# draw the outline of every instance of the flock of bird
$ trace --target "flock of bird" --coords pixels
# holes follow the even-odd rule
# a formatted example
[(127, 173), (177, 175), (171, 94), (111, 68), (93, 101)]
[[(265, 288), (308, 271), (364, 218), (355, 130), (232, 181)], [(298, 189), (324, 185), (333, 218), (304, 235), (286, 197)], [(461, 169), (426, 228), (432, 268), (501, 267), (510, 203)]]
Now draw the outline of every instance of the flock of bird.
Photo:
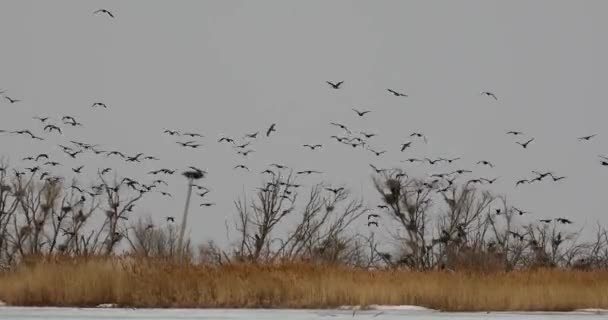
[[(123, 177), (118, 187), (102, 184), (93, 186), (89, 189), (73, 184), (69, 188), (79, 193), (83, 202), (87, 196), (94, 197), (107, 189), (113, 189), (116, 193), (121, 184), (141, 194), (155, 192), (166, 197), (173, 197), (170, 193), (160, 189), (169, 185), (167, 181), (157, 176), (172, 176), (179, 170), (172, 168), (159, 168), (148, 172), (151, 182), (144, 183), (128, 177)], [(58, 147), (68, 159), (77, 159), (87, 153), (101, 157), (116, 158), (128, 163), (159, 162), (161, 158), (140, 152), (132, 154), (118, 150), (104, 149), (99, 145), (69, 139), (69, 143), (59, 144)], [(44, 134), (33, 133), (34, 129), (8, 130), (0, 129), (0, 134), (28, 137), (43, 142), (46, 138), (43, 134), (64, 136), (66, 127), (72, 128), (85, 126), (78, 119), (69, 115), (61, 115), (60, 122), (48, 117), (37, 116), (33, 118), (39, 123)], [(329, 138), (343, 145), (362, 149), (378, 157), (393, 151), (376, 149), (370, 146), (377, 133), (356, 130), (338, 122), (331, 122), (327, 124), (341, 130)], [(493, 177), (465, 178), (474, 171), (467, 169), (458, 169), (448, 172), (430, 174), (428, 180), (419, 187), (431, 189), (439, 193), (445, 193), (455, 186), (455, 180), (465, 176), (464, 185), (475, 184), (493, 184), (499, 178)], [(19, 178), (29, 172), (33, 176), (37, 174), (39, 179), (54, 182), (60, 181), (59, 177), (53, 175), (51, 169), (63, 165), (59, 159), (54, 159), (49, 152), (24, 157), (22, 161), (32, 163), (22, 170), (14, 170), (14, 175)], [(260, 131), (245, 133), (240, 137), (221, 136), (216, 142), (231, 145), (235, 153), (245, 158), (255, 152), (254, 141), (262, 137), (269, 138), (277, 133), (277, 123), (272, 123)], [(175, 142), (181, 148), (195, 149), (202, 146), (201, 139), (206, 138), (200, 133), (163, 128), (162, 134), (177, 138)], [(532, 176), (515, 181), (514, 188), (526, 184), (539, 183), (547, 180), (557, 182), (567, 178), (550, 171), (544, 172), (532, 171)], [(403, 153), (417, 143), (429, 143), (427, 136), (421, 132), (412, 132), (407, 139), (395, 147), (395, 152)], [(410, 158), (401, 161), (408, 164), (423, 163), (431, 166), (458, 163), (461, 157), (447, 158)], [(515, 138), (515, 143), (525, 149), (532, 148), (535, 137), (526, 137), (522, 131), (508, 131), (504, 133)], [(273, 163), (260, 173), (274, 175), (276, 170), (289, 169), (285, 164)], [(201, 201), (207, 197), (210, 191), (207, 187), (193, 184)], [(18, 105), (21, 101), (1, 90), (0, 92), (6, 102), (11, 105)], [(311, 143), (300, 146), (310, 151), (317, 151), (327, 146), (320, 143)], [(408, 98), (408, 94), (387, 87), (387, 93), (397, 98)], [(564, 224), (569, 224), (573, 222), (565, 217), (554, 219), (538, 219), (543, 223), (549, 223), (553, 221)], [(378, 227), (378, 213), (370, 213), (366, 225)], [(326, 81), (329, 89), (342, 90), (344, 81)], [(322, 174), (322, 172), (314, 169), (295, 170), (296, 175), (305, 175)], [(353, 108), (354, 115), (364, 119), (373, 110), (361, 110)], [(112, 19), (116, 17), (113, 13), (105, 9), (94, 10), (94, 15), (105, 15)], [(90, 105), (91, 109), (112, 109), (103, 102), (97, 101)], [(79, 164), (70, 168), (74, 175), (81, 175), (86, 165)], [(97, 174), (104, 176), (114, 171), (111, 167), (96, 168)], [(475, 165), (494, 168), (494, 163), (481, 158)], [(252, 171), (244, 162), (233, 166), (234, 170)], [(497, 95), (488, 91), (483, 91), (479, 95), (498, 101)], [(299, 184), (287, 184), (283, 196), (289, 198), (290, 193), (286, 188), (298, 188)], [(192, 170), (204, 175), (208, 172), (193, 165), (184, 170)], [(576, 138), (582, 143), (595, 138), (596, 134)], [(373, 171), (378, 174), (390, 171), (369, 164)], [(600, 156), (600, 166), (608, 167), (608, 157)], [(205, 207), (214, 206), (215, 202), (201, 202), (198, 206)], [(327, 191), (336, 194), (345, 188), (328, 188)], [(512, 207), (521, 216), (529, 212)], [(396, 174), (396, 178), (408, 176), (403, 171)], [(167, 216), (166, 221), (175, 222), (174, 216)], [(273, 186), (267, 186), (261, 191), (270, 191)], [(387, 209), (387, 205), (378, 205), (378, 209)], [(497, 215), (503, 214), (500, 209), (495, 209)], [(7, 168), (0, 168), (5, 174)]]

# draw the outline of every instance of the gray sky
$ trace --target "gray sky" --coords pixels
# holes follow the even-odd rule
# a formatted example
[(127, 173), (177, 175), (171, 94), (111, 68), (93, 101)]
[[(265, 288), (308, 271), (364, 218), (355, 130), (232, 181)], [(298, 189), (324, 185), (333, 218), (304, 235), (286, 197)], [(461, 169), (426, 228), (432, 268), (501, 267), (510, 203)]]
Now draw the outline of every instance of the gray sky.
[[(42, 127), (32, 116), (49, 116), (58, 124), (62, 115), (73, 115), (85, 128), (65, 128), (64, 136), (45, 133), (46, 141), (36, 142), (24, 137), (0, 136), (1, 152), (17, 166), (23, 156), (50, 151), (55, 159), (71, 166), (85, 164), (86, 176), (92, 177), (99, 166), (115, 166), (120, 176), (142, 177), (145, 172), (161, 167), (178, 168), (194, 164), (210, 172), (204, 184), (214, 189), (207, 200), (219, 205), (201, 210), (194, 201), (190, 217), (193, 240), (212, 238), (225, 243), (224, 221), (235, 216), (233, 201), (244, 189), (251, 195), (262, 179), (258, 173), (274, 161), (298, 169), (322, 170), (324, 182), (347, 186), (373, 206), (380, 200), (371, 183), (369, 162), (383, 168), (401, 166), (411, 174), (437, 173), (454, 169), (476, 169), (472, 177), (500, 177), (491, 190), (506, 195), (513, 205), (533, 212), (532, 219), (565, 216), (590, 229), (596, 220), (607, 223), (604, 202), (608, 169), (599, 165), (598, 154), (608, 155), (607, 112), (603, 97), (608, 78), (607, 48), (604, 30), (608, 30), (606, 1), (158, 1), (2, 1), (1, 5), (0, 87), (10, 97), (24, 100), (15, 104), (0, 101), (0, 129), (13, 130), (27, 128), (43, 135)], [(139, 166), (88, 154), (71, 162), (55, 145), (72, 140), (100, 144), (102, 149), (156, 155), (163, 160)], [(174, 199), (154, 196), (141, 203), (135, 215), (149, 214), (159, 221), (166, 215), (181, 216), (185, 194), (185, 180), (174, 176), (168, 189)], [(335, 120), (355, 129), (378, 133), (370, 142), (372, 148), (389, 152), (380, 157), (361, 149), (354, 150), (328, 138), (342, 132), (328, 123)], [(278, 132), (273, 137), (255, 140), (252, 153), (246, 160), (216, 140), (223, 134), (237, 138), (268, 127), (276, 121)], [(177, 139), (161, 134), (165, 128), (204, 133), (203, 148), (183, 150), (173, 142)], [(533, 177), (530, 170), (552, 170), (568, 178), (558, 183), (545, 182), (514, 189), (516, 179)], [(398, 160), (425, 156), (463, 157), (450, 166), (404, 165)], [(415, 140), (412, 148), (402, 154), (397, 149), (416, 130), (428, 135), (428, 145)], [(506, 130), (519, 130), (536, 139), (526, 151), (514, 142), (524, 140), (505, 135)], [(91, 14), (99, 7), (114, 12), (116, 19)], [(324, 144), (323, 150), (311, 152), (301, 147), (303, 143)], [(386, 87), (407, 93), (409, 98), (397, 98), (386, 92)], [(493, 162), (495, 170), (474, 166), (479, 159)], [(345, 81), (341, 90), (332, 90), (324, 81)], [(251, 174), (232, 170), (234, 164), (248, 164)], [(579, 143), (577, 137), (590, 134), (599, 135), (588, 143)], [(374, 110), (363, 118), (356, 116), (352, 108)], [(107, 110), (89, 107), (98, 100), (110, 106)], [(484, 90), (495, 92), (499, 101), (478, 94)], [(311, 176), (299, 180), (309, 186), (320, 179)], [(68, 167), (54, 172), (70, 172)]]

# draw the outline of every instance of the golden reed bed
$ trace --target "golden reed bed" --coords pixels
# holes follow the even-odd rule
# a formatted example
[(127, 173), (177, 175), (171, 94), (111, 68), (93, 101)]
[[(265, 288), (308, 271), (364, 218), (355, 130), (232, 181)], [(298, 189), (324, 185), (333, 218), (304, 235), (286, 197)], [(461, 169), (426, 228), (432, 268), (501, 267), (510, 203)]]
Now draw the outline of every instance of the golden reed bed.
[(608, 308), (608, 272), (544, 270), (489, 274), (467, 273), (393, 271), (367, 271), (345, 267), (304, 264), (262, 265), (237, 264), (219, 267), (200, 266), (142, 259), (113, 259), (74, 259), (35, 263), (0, 275), (0, 299), (11, 305), (35, 306), (94, 306), (104, 303), (115, 303), (120, 306), (139, 307), (188, 307), (257, 308), (333, 308), (343, 305), (417, 305), (447, 311), (567, 311), (582, 308)]

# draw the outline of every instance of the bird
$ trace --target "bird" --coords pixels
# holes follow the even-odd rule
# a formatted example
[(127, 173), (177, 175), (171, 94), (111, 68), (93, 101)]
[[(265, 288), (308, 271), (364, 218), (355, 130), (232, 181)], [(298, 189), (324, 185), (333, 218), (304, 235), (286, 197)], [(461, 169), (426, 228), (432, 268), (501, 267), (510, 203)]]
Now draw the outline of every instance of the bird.
[(215, 205), (215, 203), (202, 203), (198, 206), (202, 206), (209, 207)]
[(13, 104), (21, 101), (22, 100), (14, 99), (8, 96), (4, 96), (5, 99), (9, 101), (9, 103)]
[(141, 160), (150, 160), (159, 161), (160, 159), (156, 157), (152, 156), (146, 156)]
[(82, 169), (84, 168), (84, 165), (80, 165), (82, 166), (76, 168), (72, 168), (72, 171), (75, 173), (80, 174)]
[(363, 111), (359, 111), (359, 110), (353, 108), (352, 110), (357, 113), (358, 116), (362, 117), (366, 114), (372, 112), (368, 110)]
[(188, 133), (183, 133), (184, 136), (190, 136), (192, 138), (197, 137), (202, 138), (203, 136), (203, 135), (196, 133), (186, 132)]
[(520, 216), (526, 214), (531, 212), (524, 211), (519, 209), (515, 207), (512, 207), (513, 210), (517, 212)]
[(324, 188), (327, 190), (335, 194), (339, 193), (340, 191), (344, 190), (344, 187), (339, 187), (341, 188)]
[(83, 152), (82, 150), (79, 150), (75, 152), (63, 151), (67, 154), (72, 158), (76, 158), (76, 154), (77, 155)]
[(546, 223), (550, 223), (554, 220), (552, 219), (539, 219), (539, 222)]
[(101, 106), (99, 107), (107, 108), (107, 105), (104, 103), (100, 102), (96, 102), (92, 104), (92, 107), (96, 107)]
[(434, 165), (434, 164), (439, 162), (443, 160), (441, 159), (437, 159), (433, 160), (428, 158), (424, 158), (424, 161), (425, 159), (428, 163), (429, 161), (429, 164)]
[(372, 169), (377, 173), (380, 173), (386, 171), (386, 169), (380, 169), (373, 165), (374, 164), (369, 164)]
[(536, 139), (534, 138), (532, 138), (523, 143), (521, 142), (515, 142), (520, 145), (525, 149), (526, 149), (529, 144)]
[(400, 97), (408, 97), (408, 95), (406, 94), (401, 93), (396, 91), (392, 89), (388, 89), (386, 90), (395, 96)]
[(488, 161), (484, 160), (480, 160), (482, 161), (478, 161), (477, 164), (480, 164), (488, 166), (492, 168), (494, 168), (494, 165)]
[(602, 156), (600, 154), (599, 158), (600, 156), (603, 160), (600, 161), (601, 165), (604, 166), (608, 166), (608, 157)]
[(571, 224), (574, 223), (570, 220), (565, 218), (556, 218), (555, 221), (556, 221), (563, 224)]
[(272, 132), (276, 132), (276, 124), (274, 123), (267, 129), (266, 134), (267, 138)]
[(480, 178), (480, 180), (487, 182), (488, 184), (492, 184), (499, 178), (490, 179), (484, 178)]
[(139, 157), (143, 156), (143, 153), (139, 153), (134, 156), (130, 157), (126, 157), (126, 162), (140, 162)]
[(247, 150), (245, 151), (241, 151), (237, 152), (237, 153), (246, 157), (249, 153), (254, 152), (256, 151), (254, 150)]
[(315, 173), (320, 174), (323, 172), (312, 170), (305, 170), (301, 171), (298, 171), (297, 173), (298, 175), (305, 174), (309, 175)]
[(330, 85), (333, 89), (340, 89), (340, 88), (344, 81), (340, 81), (336, 83), (334, 83), (330, 81), (326, 81), (326, 83)]
[(283, 169), (287, 168), (287, 166), (279, 164), (274, 163), (269, 166), (271, 166), (275, 167), (279, 169)]
[(172, 196), (170, 193), (162, 191), (158, 192), (162, 194), (161, 195), (169, 197), (173, 197)]
[(43, 130), (46, 131), (53, 132), (51, 131), (56, 131), (62, 134), (62, 129), (54, 125), (48, 124), (50, 125), (46, 125)]
[(232, 138), (226, 137), (221, 137), (218, 141), (218, 143), (220, 143), (224, 141), (227, 142), (235, 144), (233, 143), (235, 142)]
[(368, 221), (367, 226), (368, 224), (368, 228), (369, 227), (373, 225), (377, 227), (378, 227), (378, 222), (374, 221)]
[(401, 144), (401, 146), (400, 151), (402, 152), (406, 149), (410, 147), (411, 147), (412, 142), (410, 142), (412, 141)]
[(344, 130), (350, 134), (353, 133), (344, 125), (339, 123), (333, 122), (332, 122), (329, 124), (336, 126), (337, 126)]
[(400, 161), (403, 162), (407, 162), (411, 163), (416, 162), (422, 162), (423, 160), (415, 158), (410, 158), (408, 159)]
[(593, 134), (591, 135), (585, 136), (577, 138), (580, 141), (588, 141), (596, 136), (598, 134)]
[(234, 169), (244, 169), (248, 171), (250, 171), (248, 167), (244, 165), (240, 164), (235, 166), (234, 165)]
[(115, 17), (114, 14), (109, 11), (105, 9), (99, 9), (95, 11), (94, 10), (93, 14), (97, 14), (102, 13), (106, 14), (110, 17), (113, 18)]
[(387, 152), (388, 151), (382, 150), (384, 151), (378, 151), (368, 148), (369, 151), (373, 153), (377, 156), (379, 156)]
[(427, 139), (425, 135), (421, 133), (417, 132), (415, 132), (411, 134), (410, 137), (417, 137), (422, 138), (425, 142), (426, 143), (427, 143)]
[(42, 121), (40, 122), (44, 124), (49, 118), (50, 117), (40, 117), (36, 116), (32, 118), (40, 121)]
[(46, 165), (47, 165), (55, 167), (56, 166), (60, 165), (60, 163), (58, 162), (50, 161), (43, 164)]
[(180, 135), (179, 131), (175, 130), (166, 129), (162, 132), (164, 133), (168, 133), (167, 134), (172, 136), (175, 135)]
[(175, 218), (172, 216), (168, 216), (165, 218), (167, 222), (175, 222)]
[(105, 169), (101, 170), (101, 175), (103, 175), (111, 171), (113, 169), (109, 168), (103, 168)]
[(256, 133), (247, 134), (246, 133), (245, 138), (249, 138), (253, 139), (257, 138), (257, 136), (259, 132), (254, 132)]
[(554, 182), (567, 178), (564, 176), (555, 176), (551, 173), (550, 172), (550, 176)]
[(486, 95), (486, 96), (494, 98), (495, 100), (499, 100), (498, 99), (494, 93), (486, 91), (484, 91), (480, 93), (482, 94), (480, 95)]
[(516, 136), (525, 134), (523, 132), (519, 131), (509, 131), (505, 134)]
[(35, 161), (39, 161), (42, 157), (43, 158), (47, 160), (49, 159), (49, 156), (46, 154), (40, 154), (36, 156)]
[(323, 146), (320, 144), (311, 145), (309, 144), (304, 144), (303, 147), (307, 147), (311, 150), (315, 150), (316, 148), (320, 148)]
[(368, 214), (368, 220), (371, 218), (378, 218), (381, 217), (377, 214)]
[(462, 159), (459, 157), (455, 157), (457, 158), (446, 159), (448, 158), (441, 158), (438, 160), (445, 161), (451, 164), (453, 162)]

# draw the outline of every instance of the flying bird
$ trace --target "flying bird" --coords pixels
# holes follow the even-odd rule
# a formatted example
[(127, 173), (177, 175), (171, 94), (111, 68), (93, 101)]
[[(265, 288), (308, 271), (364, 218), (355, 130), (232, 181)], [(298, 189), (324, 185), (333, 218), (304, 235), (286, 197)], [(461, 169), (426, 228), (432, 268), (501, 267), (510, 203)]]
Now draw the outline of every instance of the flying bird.
[(388, 89), (386, 90), (395, 96), (400, 97), (408, 97), (408, 95), (406, 94), (401, 93), (391, 89)]
[(381, 217), (377, 214), (368, 214), (368, 220), (372, 218), (378, 218)]
[(598, 134), (594, 134), (590, 135), (581, 137), (578, 138), (579, 141), (588, 141), (596, 136)]
[(244, 169), (248, 171), (250, 171), (248, 167), (244, 165), (240, 164), (238, 165), (237, 165), (233, 168), (236, 169)]
[(101, 13), (106, 14), (110, 17), (113, 18), (115, 17), (114, 14), (109, 11), (105, 9), (99, 9), (95, 11), (94, 10), (93, 14), (99, 14)]
[(565, 218), (556, 218), (555, 220), (560, 223), (565, 224), (571, 224), (574, 223), (570, 220)]
[(341, 82), (334, 83), (330, 81), (326, 81), (326, 83), (330, 85), (333, 89), (339, 89), (341, 85), (342, 85), (344, 81), (339, 81)]
[(202, 203), (198, 206), (202, 206), (209, 207), (215, 205), (215, 203)]
[(80, 165), (82, 166), (76, 168), (72, 168), (72, 171), (75, 173), (80, 174), (82, 169), (84, 168), (84, 165)]
[(479, 161), (478, 160), (477, 164), (480, 164), (488, 166), (492, 168), (494, 168), (493, 164), (487, 161), (483, 160)]
[(99, 107), (107, 108), (107, 105), (104, 103), (100, 102), (96, 102), (92, 104), (92, 107), (96, 107), (101, 106)]
[(484, 91), (480, 93), (482, 94), (480, 95), (486, 95), (486, 96), (494, 98), (495, 100), (499, 100), (498, 99), (494, 93), (486, 91)]
[(319, 174), (323, 173), (318, 171), (312, 170), (305, 170), (301, 171), (298, 171), (297, 174), (305, 174), (309, 175), (315, 173)]
[(304, 144), (303, 147), (307, 147), (311, 150), (315, 150), (316, 148), (320, 148), (323, 146), (320, 144), (312, 145), (308, 144)]
[(54, 125), (48, 124), (50, 125), (46, 125), (43, 130), (49, 132), (56, 131), (61, 134), (62, 134), (62, 129)]
[(410, 147), (411, 147), (412, 142), (408, 142), (401, 144), (400, 152), (401, 151), (402, 152), (406, 149)]
[(525, 134), (523, 132), (519, 131), (509, 131), (505, 134), (516, 136)]
[(12, 104), (16, 103), (21, 101), (22, 100), (14, 99), (8, 96), (4, 96), (4, 98), (10, 102)]
[(329, 191), (330, 191), (336, 195), (338, 193), (343, 190), (344, 190), (344, 187), (339, 187), (341, 188), (324, 188)]
[(369, 227), (373, 225), (377, 227), (378, 227), (378, 222), (374, 221), (370, 221), (367, 223), (368, 227)]
[(267, 138), (272, 132), (276, 132), (276, 124), (274, 123), (267, 129), (266, 134)]
[(353, 108), (352, 110), (356, 112), (358, 116), (362, 117), (363, 116), (366, 114), (372, 112), (368, 110), (363, 111), (359, 111), (359, 110)]
[(523, 143), (521, 142), (515, 142), (520, 145), (525, 149), (527, 149), (528, 145), (533, 141), (536, 139), (534, 138), (532, 138), (527, 141)]
[(172, 136), (175, 135), (180, 135), (180, 133), (176, 130), (165, 129), (163, 132), (164, 133), (166, 133)]
[(223, 141), (231, 143), (235, 144), (234, 143), (235, 141), (231, 138), (225, 137), (223, 137), (219, 139), (218, 142), (219, 143), (223, 142)]

